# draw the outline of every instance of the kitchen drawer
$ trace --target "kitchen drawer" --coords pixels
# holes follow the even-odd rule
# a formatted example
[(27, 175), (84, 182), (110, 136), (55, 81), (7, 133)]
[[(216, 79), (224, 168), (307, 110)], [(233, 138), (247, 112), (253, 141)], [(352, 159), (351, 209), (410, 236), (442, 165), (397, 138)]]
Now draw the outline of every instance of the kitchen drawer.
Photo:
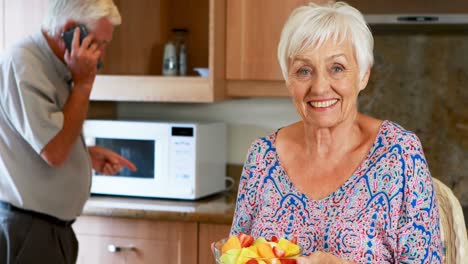
[[(136, 219), (101, 217), (83, 216), (78, 218), (74, 225), (74, 229), (77, 234), (79, 245), (79, 250), (78, 263), (88, 264), (99, 263), (123, 263), (127, 264), (134, 263), (138, 264), (149, 263), (186, 264), (197, 263), (197, 240), (198, 232), (197, 223), (183, 222), (177, 222), (155, 221)], [(107, 248), (111, 245), (121, 247), (133, 247), (132, 250), (125, 249), (117, 252), (112, 252)]]
[[(80, 254), (77, 263), (82, 264), (88, 264), (95, 263), (104, 264), (108, 263), (117, 264), (123, 264), (166, 263), (195, 263), (189, 259), (190, 257), (183, 252), (181, 243), (168, 243), (168, 241), (115, 237), (100, 236), (78, 235), (78, 239), (80, 244), (79, 250)], [(111, 245), (125, 247), (133, 246), (133, 250), (124, 249), (119, 252), (112, 252), (107, 248)]]

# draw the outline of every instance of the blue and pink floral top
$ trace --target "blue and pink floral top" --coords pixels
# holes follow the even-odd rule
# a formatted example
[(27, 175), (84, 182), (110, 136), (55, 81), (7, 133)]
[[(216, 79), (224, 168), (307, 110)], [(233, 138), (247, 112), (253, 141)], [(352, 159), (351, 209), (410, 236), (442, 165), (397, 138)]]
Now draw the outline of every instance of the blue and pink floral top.
[(440, 233), (438, 208), (432, 181), (420, 141), (415, 134), (389, 121), (384, 121), (370, 151), (365, 159), (355, 172), (338, 190), (321, 200), (313, 200), (297, 189), (287, 176), (278, 158), (275, 145), (277, 132), (256, 140), (249, 149), (240, 182), (236, 208), (232, 226), (231, 234), (242, 232), (257, 237), (285, 237), (291, 239), (296, 236), (304, 254), (308, 255), (317, 250), (329, 252), (341, 258), (359, 263), (441, 263), (442, 247)]

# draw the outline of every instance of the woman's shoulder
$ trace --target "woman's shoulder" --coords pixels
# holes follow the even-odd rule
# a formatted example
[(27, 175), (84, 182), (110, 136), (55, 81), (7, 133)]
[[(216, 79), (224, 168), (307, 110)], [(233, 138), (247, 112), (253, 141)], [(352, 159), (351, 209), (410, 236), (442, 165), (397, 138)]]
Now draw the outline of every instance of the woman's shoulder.
[(276, 157), (276, 148), (275, 144), (277, 131), (275, 131), (265, 136), (259, 137), (254, 140), (251, 144), (247, 152), (247, 155), (244, 166), (258, 166), (262, 164), (268, 157)]
[(406, 129), (401, 125), (389, 120), (385, 120), (382, 124), (381, 132), (381, 136), (388, 147), (400, 146), (403, 150), (422, 151), (421, 143), (417, 135), (412, 131)]
[(251, 144), (250, 147), (249, 152), (256, 152), (256, 153), (260, 152), (264, 152), (267, 150), (271, 149), (275, 149), (277, 134), (279, 130), (277, 130), (267, 135), (256, 138)]

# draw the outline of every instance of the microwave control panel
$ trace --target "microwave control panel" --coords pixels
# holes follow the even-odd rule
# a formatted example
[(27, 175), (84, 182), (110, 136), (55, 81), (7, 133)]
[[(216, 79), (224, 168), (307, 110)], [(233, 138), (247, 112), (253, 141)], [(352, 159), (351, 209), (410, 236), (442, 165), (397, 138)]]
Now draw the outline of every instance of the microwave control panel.
[(196, 151), (193, 127), (172, 127), (172, 133), (170, 141), (170, 171), (172, 171), (172, 176), (175, 178), (176, 182), (185, 182), (189, 181), (193, 182), (195, 174), (195, 159)]

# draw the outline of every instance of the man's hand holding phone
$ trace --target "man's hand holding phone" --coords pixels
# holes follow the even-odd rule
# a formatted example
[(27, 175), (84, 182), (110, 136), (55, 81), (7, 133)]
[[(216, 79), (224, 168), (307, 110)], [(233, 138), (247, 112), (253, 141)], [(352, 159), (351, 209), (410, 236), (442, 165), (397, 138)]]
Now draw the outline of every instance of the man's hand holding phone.
[[(64, 59), (68, 67), (71, 72), (74, 85), (77, 89), (79, 87), (85, 89), (90, 93), (97, 73), (97, 67), (101, 53), (101, 52), (97, 44), (92, 42), (94, 38), (92, 34), (88, 35), (85, 26), (79, 25), (73, 28), (73, 37), (70, 45), (71, 49), (70, 51), (67, 47), (64, 57)], [(66, 35), (72, 32), (64, 32), (62, 36), (66, 45), (69, 40), (69, 36)], [(81, 38), (80, 38), (80, 34), (82, 34)], [(80, 44), (80, 39), (82, 40)]]

